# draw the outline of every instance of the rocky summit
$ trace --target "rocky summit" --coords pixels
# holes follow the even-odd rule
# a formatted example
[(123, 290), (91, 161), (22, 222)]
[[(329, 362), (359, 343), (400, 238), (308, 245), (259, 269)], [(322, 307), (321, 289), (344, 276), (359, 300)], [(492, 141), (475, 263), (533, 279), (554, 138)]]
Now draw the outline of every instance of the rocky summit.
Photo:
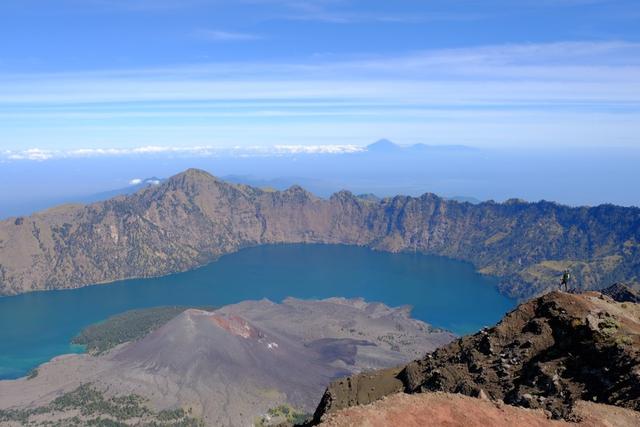
[(284, 191), (272, 191), (224, 182), (201, 170), (191, 169), (137, 193), (87, 205), (65, 205), (26, 217), (12, 218), (0, 222), (0, 295), (12, 295), (32, 291), (78, 287), (128, 278), (157, 276), (192, 269), (243, 247), (273, 243), (320, 243), (360, 245), (387, 251), (416, 251), (470, 261), (483, 273), (500, 277), (502, 290), (512, 296), (529, 297), (556, 285), (563, 269), (570, 268), (580, 289), (595, 289), (602, 283), (621, 281), (637, 283), (640, 276), (640, 209), (608, 205), (573, 208), (548, 202), (528, 203), (516, 200), (475, 204), (446, 200), (430, 193), (417, 197), (398, 196), (384, 199), (360, 198), (346, 191), (339, 192), (327, 199), (321, 199), (297, 186)]
[(603, 293), (593, 292), (574, 294), (555, 291), (522, 304), (494, 327), (460, 339), (402, 367), (361, 374), (336, 381), (327, 389), (315, 414), (315, 422), (319, 423), (331, 414), (345, 408), (372, 403), (383, 397), (403, 392), (411, 394), (437, 392), (456, 393), (525, 408), (541, 410), (550, 418), (572, 420), (579, 418), (575, 407), (585, 401), (615, 406), (640, 411), (640, 304), (616, 301)]

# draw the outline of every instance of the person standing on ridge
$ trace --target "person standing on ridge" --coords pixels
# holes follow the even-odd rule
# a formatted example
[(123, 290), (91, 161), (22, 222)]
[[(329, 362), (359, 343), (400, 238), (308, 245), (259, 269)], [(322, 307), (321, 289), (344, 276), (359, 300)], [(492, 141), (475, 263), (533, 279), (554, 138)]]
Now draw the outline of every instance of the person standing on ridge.
[(564, 286), (566, 292), (568, 292), (569, 291), (568, 284), (571, 278), (571, 274), (569, 270), (567, 269), (563, 273), (559, 287), (561, 291), (563, 287)]

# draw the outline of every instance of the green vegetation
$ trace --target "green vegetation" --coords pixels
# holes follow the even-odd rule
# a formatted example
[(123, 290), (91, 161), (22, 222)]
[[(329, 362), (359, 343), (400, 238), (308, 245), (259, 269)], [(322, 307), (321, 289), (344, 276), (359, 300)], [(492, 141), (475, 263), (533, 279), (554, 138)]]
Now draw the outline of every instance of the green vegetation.
[(290, 406), (285, 404), (269, 409), (266, 415), (261, 417), (255, 421), (254, 425), (257, 427), (265, 427), (285, 424), (294, 425), (298, 425), (308, 423), (312, 418), (312, 414), (299, 412)]
[(112, 316), (102, 322), (88, 326), (72, 339), (72, 344), (83, 345), (90, 354), (101, 354), (123, 343), (140, 339), (165, 324), (188, 308), (198, 308), (212, 311), (215, 307), (205, 306), (200, 307), (178, 306), (163, 306), (132, 310)]
[[(0, 422), (15, 422), (27, 426), (46, 426), (55, 427), (78, 426), (121, 427), (134, 425), (144, 427), (203, 427), (203, 421), (190, 417), (183, 409), (165, 410), (155, 413), (145, 406), (145, 398), (135, 394), (106, 398), (102, 392), (94, 388), (89, 384), (84, 384), (76, 389), (57, 398), (45, 406), (29, 409), (0, 410)], [(57, 421), (39, 420), (38, 415), (48, 414), (44, 418)]]
[(157, 416), (157, 420), (165, 422), (170, 421), (174, 421), (179, 420), (187, 416), (183, 408), (176, 408), (178, 409), (160, 411)]
[(633, 338), (627, 335), (620, 335), (615, 338), (615, 343), (619, 346), (628, 346), (633, 345)]
[(80, 414), (84, 416), (88, 416), (96, 414), (108, 415), (118, 420), (124, 420), (136, 417), (142, 417), (151, 413), (149, 409), (142, 405), (145, 399), (137, 395), (132, 395), (113, 397), (106, 400), (101, 392), (93, 388), (89, 384), (84, 384), (75, 390), (55, 399), (49, 406), (53, 411), (63, 411), (71, 409), (80, 409)]
[(614, 318), (608, 317), (607, 317), (598, 324), (598, 326), (600, 329), (601, 333), (602, 333), (609, 336), (614, 335), (619, 328), (619, 324), (618, 323)]

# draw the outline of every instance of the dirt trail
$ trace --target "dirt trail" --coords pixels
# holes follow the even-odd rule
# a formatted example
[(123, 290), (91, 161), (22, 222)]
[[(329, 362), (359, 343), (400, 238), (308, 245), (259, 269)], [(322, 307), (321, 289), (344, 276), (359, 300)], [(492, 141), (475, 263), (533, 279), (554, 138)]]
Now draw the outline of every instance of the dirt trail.
[(525, 409), (460, 395), (437, 392), (411, 395), (402, 393), (393, 395), (371, 404), (342, 410), (329, 416), (321, 425), (327, 427), (386, 427), (390, 426), (421, 427), (425, 425), (455, 427), (483, 427), (487, 426), (498, 427), (526, 426), (531, 427), (564, 426), (599, 427), (634, 427), (640, 425), (640, 413), (626, 409), (584, 402), (580, 402), (575, 409), (581, 420), (577, 423), (572, 423), (561, 420), (549, 420), (542, 410)]

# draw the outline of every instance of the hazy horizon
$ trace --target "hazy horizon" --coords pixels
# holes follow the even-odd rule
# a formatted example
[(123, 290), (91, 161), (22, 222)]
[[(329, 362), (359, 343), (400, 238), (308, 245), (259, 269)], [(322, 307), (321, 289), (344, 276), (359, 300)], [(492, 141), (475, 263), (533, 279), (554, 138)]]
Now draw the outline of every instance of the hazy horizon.
[(501, 201), (516, 198), (532, 201), (546, 200), (572, 206), (595, 205), (610, 203), (626, 206), (640, 206), (640, 194), (629, 190), (632, 183), (640, 180), (640, 150), (610, 149), (604, 154), (594, 148), (575, 151), (561, 148), (542, 150), (473, 149), (462, 146), (401, 148), (395, 144), (391, 150), (362, 148), (356, 151), (321, 152), (311, 151), (292, 152), (242, 151), (201, 151), (126, 153), (85, 157), (52, 157), (45, 160), (7, 160), (0, 164), (0, 218), (29, 214), (58, 204), (75, 202), (86, 203), (105, 199), (137, 189), (138, 181), (149, 178), (167, 178), (190, 167), (200, 168), (228, 181), (281, 190), (297, 184), (323, 198), (345, 189), (357, 194), (372, 193), (379, 197), (402, 195), (418, 196), (427, 192), (474, 202), (490, 200)]
[[(132, 179), (167, 177), (189, 167), (200, 167), (220, 177), (279, 188), (296, 183), (323, 197), (342, 189), (382, 196), (431, 192), (447, 197), (462, 197), (480, 200), (518, 198), (533, 201), (544, 199), (571, 205), (619, 204), (640, 206), (640, 196), (628, 188), (640, 179), (637, 166), (640, 156), (640, 26), (636, 25), (640, 11), (635, 1), (587, 0), (503, 1), (413, 1), (313, 0), (301, 2), (278, 0), (105, 0), (37, 2), (33, 0), (8, 0), (0, 6), (3, 19), (0, 36), (12, 42), (0, 46), (0, 216), (28, 213), (60, 202), (91, 199), (97, 194), (126, 188)], [(427, 144), (434, 152), (391, 157), (367, 155), (366, 146), (384, 137), (399, 145)]]

